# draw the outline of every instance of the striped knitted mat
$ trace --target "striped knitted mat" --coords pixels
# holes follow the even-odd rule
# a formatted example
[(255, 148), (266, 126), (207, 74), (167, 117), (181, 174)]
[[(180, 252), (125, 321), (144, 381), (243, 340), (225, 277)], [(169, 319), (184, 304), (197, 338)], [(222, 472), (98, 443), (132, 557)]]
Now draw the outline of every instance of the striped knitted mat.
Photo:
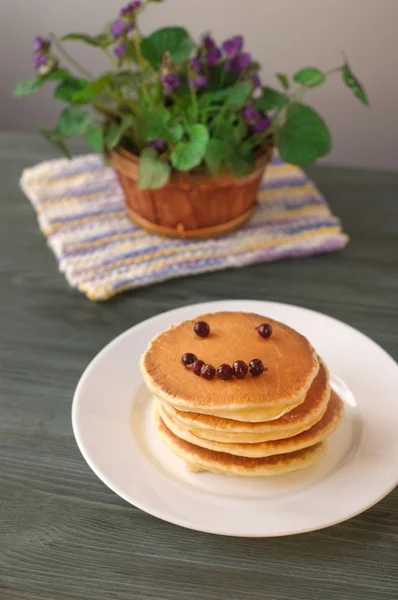
[(332, 215), (323, 197), (314, 185), (299, 168), (285, 163), (276, 157), (268, 168), (259, 196), (258, 208), (249, 222), (241, 230), (217, 239), (202, 241), (186, 241), (164, 238), (145, 232), (132, 223), (124, 209), (123, 194), (113, 170), (104, 164), (100, 155), (90, 154), (69, 160), (61, 159), (44, 162), (24, 171), (21, 178), (21, 186), (37, 213), (40, 227), (55, 255), (61, 270), (71, 286), (86, 294), (92, 300), (105, 300), (122, 291), (182, 276), (292, 257), (297, 257), (336, 250), (345, 246), (348, 240), (338, 219)]

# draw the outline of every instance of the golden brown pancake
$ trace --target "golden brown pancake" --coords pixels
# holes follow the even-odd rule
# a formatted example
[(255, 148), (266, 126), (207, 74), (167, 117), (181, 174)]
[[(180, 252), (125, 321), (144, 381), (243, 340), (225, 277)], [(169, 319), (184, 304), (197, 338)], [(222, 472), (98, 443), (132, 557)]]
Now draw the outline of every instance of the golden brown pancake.
[(177, 425), (186, 430), (195, 436), (212, 441), (227, 443), (254, 443), (270, 441), (295, 436), (310, 428), (321, 419), (326, 410), (330, 396), (329, 375), (325, 365), (320, 359), (320, 367), (318, 373), (306, 395), (304, 402), (278, 419), (270, 421), (253, 423), (233, 420), (214, 416), (177, 410), (168, 403), (162, 405), (166, 414), (170, 416)]
[(179, 438), (170, 431), (162, 420), (157, 410), (154, 415), (157, 429), (161, 438), (173, 452), (184, 460), (191, 471), (210, 471), (216, 473), (222, 473), (230, 475), (257, 476), (266, 476), (284, 473), (300, 469), (317, 463), (325, 456), (326, 446), (324, 442), (287, 454), (280, 454), (262, 458), (251, 458), (235, 456), (226, 453), (218, 452), (197, 446)]
[(188, 430), (181, 427), (169, 416), (160, 403), (158, 405), (158, 410), (163, 421), (170, 431), (178, 437), (196, 445), (219, 452), (227, 453), (243, 457), (259, 458), (266, 457), (278, 454), (286, 454), (315, 444), (323, 441), (337, 428), (340, 423), (343, 416), (344, 408), (343, 403), (337, 395), (332, 391), (329, 403), (326, 411), (321, 420), (309, 429), (293, 437), (258, 443), (225, 443), (212, 441), (200, 438), (194, 435)]
[[(212, 415), (243, 421), (254, 422), (276, 419), (304, 401), (307, 392), (319, 369), (319, 363), (316, 353), (306, 338), (288, 326), (268, 318), (251, 313), (235, 312), (220, 312), (206, 314), (172, 327), (155, 338), (150, 344), (141, 361), (142, 374), (150, 390), (163, 401), (167, 402), (179, 410)], [(209, 381), (197, 376), (181, 364), (181, 355), (190, 351), (206, 363), (217, 366), (223, 363), (231, 364), (236, 360), (243, 360), (248, 363), (253, 358), (260, 358), (269, 371), (257, 377), (247, 376), (243, 379), (233, 379), (225, 382), (217, 378)], [(193, 324), (199, 320), (205, 320), (211, 327), (211, 334), (206, 338), (200, 338), (193, 333)], [(265, 340), (256, 332), (256, 327), (264, 322), (270, 323), (273, 329), (272, 337)]]

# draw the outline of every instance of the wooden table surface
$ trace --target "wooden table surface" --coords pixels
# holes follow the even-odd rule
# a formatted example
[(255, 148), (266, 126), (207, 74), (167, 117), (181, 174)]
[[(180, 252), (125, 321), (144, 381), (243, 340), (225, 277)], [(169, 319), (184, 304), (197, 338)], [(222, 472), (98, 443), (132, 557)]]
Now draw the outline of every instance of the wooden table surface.
[(147, 515), (116, 496), (91, 471), (80, 455), (72, 434), (70, 411), (74, 389), (84, 367), (107, 342), (130, 326), (163, 311), (195, 302), (238, 297), (280, 301), (308, 307), (335, 316), (369, 335), (398, 359), (398, 174), (315, 167), (308, 170), (342, 220), (353, 241), (339, 253), (190, 277), (126, 293), (105, 303), (94, 303), (70, 289), (57, 269), (56, 262), (39, 231), (32, 208), (17, 185), (22, 169), (54, 155), (46, 143), (35, 136), (0, 135), (0, 494), (0, 600), (142, 600), (393, 600), (398, 598), (398, 489), (369, 511), (341, 525), (310, 534), (274, 539), (239, 539), (215, 536), (182, 529)]

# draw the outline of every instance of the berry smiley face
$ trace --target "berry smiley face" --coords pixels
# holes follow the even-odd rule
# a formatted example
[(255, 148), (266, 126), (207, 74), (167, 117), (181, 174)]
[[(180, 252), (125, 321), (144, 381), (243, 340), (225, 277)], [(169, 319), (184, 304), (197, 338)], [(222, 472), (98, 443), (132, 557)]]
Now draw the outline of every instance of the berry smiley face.
[[(238, 379), (243, 379), (249, 374), (254, 377), (260, 376), (263, 372), (268, 370), (264, 365), (261, 359), (255, 358), (250, 360), (249, 364), (242, 360), (236, 360), (231, 366), (226, 363), (222, 363), (216, 368), (212, 365), (206, 363), (190, 351), (182, 355), (181, 361), (183, 365), (190, 369), (194, 374), (207, 380), (212, 380), (216, 376), (223, 381), (231, 381), (233, 378)], [(211, 331), (210, 326), (206, 321), (201, 320), (194, 323), (193, 330), (196, 336), (204, 339), (208, 337)], [(272, 334), (273, 330), (271, 324), (267, 323), (263, 323), (255, 328), (259, 336), (267, 340)]]

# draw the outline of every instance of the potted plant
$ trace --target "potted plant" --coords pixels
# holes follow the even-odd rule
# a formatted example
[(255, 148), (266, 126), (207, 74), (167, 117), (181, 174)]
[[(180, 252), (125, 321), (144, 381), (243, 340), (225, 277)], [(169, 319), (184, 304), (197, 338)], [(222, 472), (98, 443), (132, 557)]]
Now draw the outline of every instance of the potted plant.
[[(167, 235), (202, 238), (224, 233), (240, 226), (252, 213), (261, 179), (275, 146), (285, 161), (299, 165), (309, 164), (331, 151), (330, 133), (322, 118), (303, 102), (305, 91), (324, 83), (331, 74), (340, 73), (344, 82), (362, 103), (367, 104), (367, 95), (346, 61), (340, 66), (326, 72), (312, 66), (299, 70), (291, 78), (281, 72), (276, 74), (280, 90), (261, 85), (258, 73), (260, 66), (245, 49), (242, 36), (237, 35), (218, 45), (209, 34), (196, 44), (183, 27), (164, 27), (143, 38), (139, 26), (139, 16), (148, 5), (159, 0), (132, 1), (121, 9), (119, 17), (97, 35), (71, 33), (62, 37), (35, 38), (33, 52), (35, 76), (18, 84), (14, 91), (15, 97), (34, 92), (47, 82), (55, 82), (54, 98), (67, 104), (53, 129), (39, 128), (47, 138), (69, 156), (65, 141), (74, 136), (83, 136), (94, 150), (104, 153), (116, 171), (125, 194), (127, 208), (134, 221), (154, 232)], [(112, 68), (97, 76), (90, 74), (65, 48), (65, 43), (79, 41), (97, 47), (109, 59)]]

